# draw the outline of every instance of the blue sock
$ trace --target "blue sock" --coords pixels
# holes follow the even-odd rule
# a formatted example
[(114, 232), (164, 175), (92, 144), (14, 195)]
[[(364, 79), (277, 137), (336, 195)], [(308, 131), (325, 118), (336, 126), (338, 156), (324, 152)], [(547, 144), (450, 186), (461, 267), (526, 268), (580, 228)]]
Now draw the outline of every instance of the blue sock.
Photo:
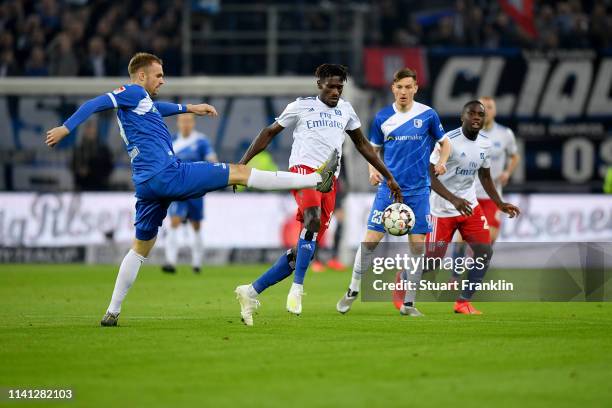
[[(478, 246), (473, 247), (474, 251), (474, 259), (479, 258), (484, 259), (484, 264), (481, 269), (476, 263), (469, 271), (468, 279), (470, 284), (482, 283), (484, 277), (489, 267), (492, 253), (489, 246), (478, 245)], [(468, 287), (461, 292), (460, 299), (469, 300), (471, 299), (476, 290)]]
[[(452, 253), (453, 261), (457, 260), (459, 258), (465, 258), (467, 253), (467, 244), (463, 242), (461, 243), (454, 242), (452, 245), (453, 247)], [(452, 276), (457, 279), (461, 276), (461, 275), (454, 271), (453, 269)]]
[(287, 251), (287, 253), (283, 254), (270, 269), (260, 276), (257, 280), (252, 283), (253, 287), (257, 293), (261, 293), (267, 288), (279, 282), (289, 276), (292, 272), (294, 268), (289, 260), (289, 255), (290, 251)]
[(295, 270), (294, 279), (294, 283), (299, 284), (303, 284), (306, 272), (307, 269), (314, 255), (316, 248), (316, 233), (311, 233), (304, 229), (301, 234), (297, 244), (297, 250)]

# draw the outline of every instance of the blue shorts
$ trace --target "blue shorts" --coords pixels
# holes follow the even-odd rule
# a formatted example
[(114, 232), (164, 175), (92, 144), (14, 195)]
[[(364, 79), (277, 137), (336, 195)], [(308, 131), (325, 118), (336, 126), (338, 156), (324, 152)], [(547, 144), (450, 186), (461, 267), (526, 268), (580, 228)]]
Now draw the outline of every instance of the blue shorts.
[(179, 217), (184, 220), (186, 219), (196, 221), (202, 221), (204, 218), (204, 197), (180, 201), (173, 201), (169, 207), (168, 212), (171, 217)]
[(225, 163), (193, 162), (176, 162), (145, 182), (136, 184), (136, 238), (140, 240), (149, 240), (157, 235), (157, 231), (166, 216), (168, 208), (173, 201), (179, 201), (203, 197), (205, 193), (227, 187), (229, 179), (229, 165)]
[[(418, 195), (403, 195), (404, 203), (412, 209), (415, 215), (415, 225), (409, 234), (425, 234), (431, 231), (431, 219), (429, 201), (429, 194), (422, 194)], [(372, 206), (368, 219), (367, 229), (370, 230), (384, 233), (385, 231), (382, 221), (382, 215), (387, 206), (394, 202), (390, 195), (389, 190), (379, 188)]]

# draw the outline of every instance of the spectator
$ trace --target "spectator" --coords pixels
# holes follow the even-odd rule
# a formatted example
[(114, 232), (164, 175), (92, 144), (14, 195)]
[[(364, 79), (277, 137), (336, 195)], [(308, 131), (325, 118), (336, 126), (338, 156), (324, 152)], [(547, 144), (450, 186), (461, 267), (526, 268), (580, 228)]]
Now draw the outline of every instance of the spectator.
[(86, 123), (82, 132), (80, 143), (75, 147), (71, 164), (74, 180), (75, 189), (78, 191), (94, 191), (107, 190), (109, 185), (109, 179), (113, 169), (113, 158), (108, 146), (99, 142), (97, 124), (94, 120)]
[(48, 50), (49, 60), (49, 72), (51, 76), (76, 76), (78, 73), (78, 69), (79, 65), (77, 57), (73, 50), (72, 41), (66, 32), (59, 33), (50, 45)]
[(593, 7), (590, 19), (590, 42), (593, 47), (602, 48), (610, 47), (612, 44), (611, 37), (612, 25), (609, 17), (607, 16), (606, 7), (603, 3), (599, 2)]
[(37, 46), (33, 48), (25, 65), (24, 76), (48, 76), (48, 72), (44, 49), (43, 51), (43, 47)]
[(90, 39), (88, 47), (88, 54), (82, 62), (79, 72), (79, 76), (87, 76), (102, 77), (107, 76), (110, 69), (108, 60), (106, 54), (106, 47), (104, 42), (101, 37), (94, 37)]
[(13, 50), (11, 49), (3, 49), (0, 54), (0, 78), (11, 76), (15, 76), (19, 75), (19, 69), (16, 62)]

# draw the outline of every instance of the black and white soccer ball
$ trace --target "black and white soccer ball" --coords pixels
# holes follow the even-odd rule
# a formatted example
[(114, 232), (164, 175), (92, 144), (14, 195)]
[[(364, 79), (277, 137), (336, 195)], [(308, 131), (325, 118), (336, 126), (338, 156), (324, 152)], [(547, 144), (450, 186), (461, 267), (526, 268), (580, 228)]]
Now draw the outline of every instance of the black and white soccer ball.
[(415, 222), (415, 216), (412, 210), (408, 205), (401, 203), (393, 203), (384, 210), (382, 219), (385, 230), (390, 234), (396, 236), (402, 236), (408, 234), (414, 226)]

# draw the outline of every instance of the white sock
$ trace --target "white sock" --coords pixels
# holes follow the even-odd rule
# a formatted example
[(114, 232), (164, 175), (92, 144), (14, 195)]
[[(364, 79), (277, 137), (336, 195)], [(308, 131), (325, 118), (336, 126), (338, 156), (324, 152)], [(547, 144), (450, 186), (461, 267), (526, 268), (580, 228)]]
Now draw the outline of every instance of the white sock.
[(174, 228), (170, 227), (167, 231), (166, 237), (165, 248), (165, 252), (166, 262), (174, 267), (177, 264), (178, 252), (177, 238), (178, 228)]
[(299, 292), (303, 292), (303, 286), (304, 285), (293, 282), (291, 287), (290, 290), (290, 292), (298, 291)]
[(360, 291), (360, 285), (362, 277), (363, 271), (368, 269), (372, 263), (372, 259), (374, 252), (373, 248), (372, 250), (365, 248), (362, 257), (362, 248), (363, 244), (360, 244), (357, 250), (355, 257), (352, 275), (351, 283), (349, 287), (351, 291), (357, 292)]
[[(423, 270), (421, 261), (423, 253), (418, 252), (414, 252), (411, 246), (409, 249), (411, 258), (417, 258), (418, 262), (416, 270), (405, 271), (403, 272), (404, 276), (408, 282), (412, 282), (418, 286), (418, 283), (421, 279)], [(416, 290), (407, 290), (404, 299), (404, 303), (409, 302), (414, 303), (416, 298)]]
[(320, 174), (316, 173), (312, 173), (306, 175), (288, 172), (277, 171), (277, 172), (257, 170), (253, 168), (246, 186), (262, 190), (286, 190), (310, 188), (315, 188), (322, 180)]
[(202, 263), (203, 253), (203, 242), (202, 238), (201, 231), (194, 231), (194, 235), (192, 245), (192, 266), (200, 268)]
[(115, 314), (119, 313), (121, 310), (121, 305), (129, 290), (136, 278), (140, 267), (146, 258), (138, 254), (131, 249), (124, 258), (120, 266), (113, 293), (110, 304), (108, 308), (108, 312)]
[(252, 284), (250, 285), (249, 285), (247, 290), (248, 292), (248, 296), (253, 298), (257, 297), (258, 293), (257, 292), (254, 288)]

